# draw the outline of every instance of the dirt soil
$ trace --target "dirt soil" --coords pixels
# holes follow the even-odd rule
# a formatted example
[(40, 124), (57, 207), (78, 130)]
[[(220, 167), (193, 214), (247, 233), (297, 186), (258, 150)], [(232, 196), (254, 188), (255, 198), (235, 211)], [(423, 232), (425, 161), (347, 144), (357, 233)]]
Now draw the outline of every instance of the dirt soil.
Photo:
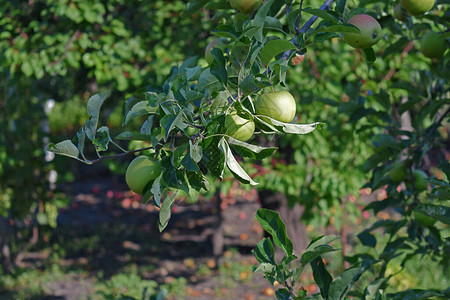
[[(178, 278), (184, 277), (187, 281), (186, 294), (170, 299), (244, 299), (248, 300), (265, 299), (274, 299), (272, 286), (259, 274), (251, 274), (251, 266), (256, 263), (251, 251), (264, 234), (255, 217), (259, 204), (254, 193), (244, 192), (233, 188), (229, 195), (222, 197), (223, 201), (222, 206), (224, 218), (225, 242), (224, 255), (217, 259), (213, 257), (211, 239), (214, 225), (217, 219), (216, 200), (188, 204), (180, 201), (175, 204), (169, 225), (161, 234), (157, 228), (158, 210), (151, 205), (142, 204), (139, 196), (132, 193), (122, 184), (111, 184), (110, 180), (97, 180), (93, 183), (81, 182), (63, 185), (63, 190), (72, 197), (70, 207), (59, 212), (57, 229), (52, 233), (50, 242), (61, 243), (72, 241), (74, 246), (68, 246), (62, 258), (61, 264), (75, 268), (83, 268), (93, 275), (103, 272), (104, 278), (111, 277), (132, 264), (144, 269), (146, 265), (148, 270), (142, 273), (145, 279), (154, 280), (161, 284), (174, 282)], [(49, 299), (87, 299), (91, 293), (94, 280), (74, 277), (50, 282), (46, 285), (45, 289)], [(226, 279), (220, 271), (234, 263), (249, 267), (238, 275), (239, 280)], [(199, 266), (207, 266), (210, 272), (203, 276), (199, 271)], [(37, 265), (32, 259), (23, 259), (23, 265)]]

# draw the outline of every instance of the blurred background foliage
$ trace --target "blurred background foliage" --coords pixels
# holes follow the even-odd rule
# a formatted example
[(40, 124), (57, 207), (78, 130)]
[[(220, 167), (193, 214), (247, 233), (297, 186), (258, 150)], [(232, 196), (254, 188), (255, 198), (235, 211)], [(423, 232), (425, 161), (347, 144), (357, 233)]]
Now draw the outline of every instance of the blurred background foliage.
[[(73, 135), (86, 120), (86, 104), (89, 97), (98, 91), (113, 90), (113, 95), (102, 114), (103, 121), (118, 127), (121, 123), (121, 99), (142, 87), (159, 87), (170, 72), (172, 66), (186, 57), (202, 53), (213, 22), (207, 22), (209, 15), (202, 13), (195, 14), (190, 18), (182, 17), (187, 1), (71, 1), (67, 0), (29, 1), (12, 1), (0, 0), (0, 70), (2, 95), (0, 99), (0, 183), (0, 233), (5, 234), (7, 226), (23, 224), (24, 228), (23, 240), (28, 240), (32, 234), (25, 229), (35, 227), (40, 221), (47, 225), (50, 214), (55, 222), (55, 202), (50, 200), (54, 195), (52, 188), (56, 181), (63, 182), (67, 179), (74, 179), (70, 162), (58, 159), (54, 162), (52, 156), (45, 156), (43, 149), (49, 141)], [(15, 223), (7, 220), (17, 219)]]

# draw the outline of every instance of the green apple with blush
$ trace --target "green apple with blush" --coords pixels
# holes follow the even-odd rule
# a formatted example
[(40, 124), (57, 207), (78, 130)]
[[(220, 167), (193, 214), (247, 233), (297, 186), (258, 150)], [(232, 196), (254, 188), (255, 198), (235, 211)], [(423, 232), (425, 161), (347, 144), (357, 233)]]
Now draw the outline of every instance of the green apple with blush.
[(380, 41), (383, 35), (381, 26), (376, 19), (369, 15), (365, 14), (361, 14), (351, 17), (347, 22), (358, 28), (360, 31), (359, 33), (349, 32), (344, 32), (343, 37), (344, 41), (351, 46), (355, 48), (361, 48), (361, 49), (370, 47), (374, 45)]

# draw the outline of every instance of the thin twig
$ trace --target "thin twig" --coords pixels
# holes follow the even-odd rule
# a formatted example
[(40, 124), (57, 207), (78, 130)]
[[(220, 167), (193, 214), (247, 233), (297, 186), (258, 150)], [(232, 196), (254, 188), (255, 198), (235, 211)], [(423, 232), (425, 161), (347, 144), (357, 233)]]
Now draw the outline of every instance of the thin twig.
[(296, 35), (297, 37), (300, 33), (300, 24), (302, 16), (302, 10), (303, 4), (303, 0), (301, 0), (300, 5), (298, 19), (297, 17), (295, 28)]
[[(402, 62), (408, 52), (412, 49), (414, 45), (414, 41), (412, 41), (407, 44), (407, 45), (403, 50), (400, 57), (400, 63)], [(389, 81), (394, 74), (395, 74), (396, 70), (395, 66), (394, 68), (392, 68), (384, 78), (384, 80)]]
[[(295, 37), (291, 40), (291, 43), (298, 48), (299, 45), (296, 42), (298, 35), (305, 33), (307, 30), (311, 28), (311, 27), (317, 19), (319, 17), (315, 16), (312, 16), (297, 32), (297, 28)], [(326, 0), (322, 5), (319, 10), (324, 10), (328, 9), (333, 2), (335, 0)], [(291, 54), (294, 50), (289, 50), (284, 53), (282, 58), (286, 60), (289, 59)], [(302, 7), (300, 7), (299, 20), (301, 16)]]
[(79, 160), (89, 165), (91, 165), (98, 162), (102, 160), (108, 159), (115, 158), (127, 155), (133, 153), (139, 152), (155, 148), (152, 146), (148, 147), (147, 147), (135, 150), (128, 151), (124, 153), (114, 154), (116, 155), (103, 156), (97, 159), (96, 159), (88, 161)]
[(440, 118), (439, 118), (437, 122), (433, 124), (429, 131), (426, 135), (427, 136), (431, 135), (443, 121), (445, 118), (450, 112), (450, 107), (449, 107)]
[(71, 46), (76, 38), (78, 38), (81, 34), (80, 30), (76, 30), (72, 36), (71, 36), (69, 40), (65, 46), (65, 51), (61, 57), (57, 60), (50, 63), (50, 65), (54, 65), (59, 63), (64, 60), (64, 59), (67, 55)]
[[(300, 34), (305, 33), (314, 23), (318, 18), (317, 16), (312, 16), (302, 27), (299, 31)], [(322, 5), (320, 8), (320, 10), (325, 10), (329, 8), (333, 2), (335, 0), (326, 0)]]

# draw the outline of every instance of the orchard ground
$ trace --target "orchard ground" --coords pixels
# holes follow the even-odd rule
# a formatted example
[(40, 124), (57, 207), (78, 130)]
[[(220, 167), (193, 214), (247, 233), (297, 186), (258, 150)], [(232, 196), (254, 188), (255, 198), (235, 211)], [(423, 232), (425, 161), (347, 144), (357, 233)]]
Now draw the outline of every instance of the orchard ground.
[[(99, 175), (89, 175), (85, 180), (61, 185), (59, 189), (65, 193), (59, 195), (68, 198), (70, 205), (59, 213), (58, 225), (48, 236), (46, 245), (37, 245), (21, 256), (18, 261), (20, 268), (14, 275), (4, 276), (0, 284), (0, 299), (116, 299), (121, 294), (140, 298), (143, 289), (147, 287), (150, 292), (165, 289), (168, 293), (167, 299), (274, 299), (274, 289), (260, 273), (252, 274), (252, 266), (257, 263), (250, 251), (261, 238), (264, 232), (254, 217), (259, 205), (256, 193), (242, 190), (236, 182), (227, 195), (223, 195), (222, 207), (224, 212), (225, 254), (217, 261), (213, 258), (210, 237), (216, 221), (216, 204), (214, 199), (193, 204), (177, 202), (172, 219), (163, 233), (159, 233), (157, 224), (158, 212), (153, 206), (141, 204), (139, 196), (129, 191), (121, 177), (103, 178)], [(346, 226), (346, 231), (337, 232), (333, 227), (322, 228), (320, 232), (310, 232), (315, 227), (309, 226), (308, 234), (312, 237), (322, 234), (345, 234), (345, 250), (350, 253), (357, 243), (356, 235), (374, 218), (366, 212), (354, 227)], [(428, 284), (413, 276), (423, 264), (418, 264), (396, 275), (396, 288), (400, 289)], [(328, 267), (333, 274), (337, 272), (344, 266), (341, 253), (325, 257)], [(301, 279), (301, 285), (311, 293), (319, 292), (309, 271)], [(443, 286), (449, 283), (445, 276), (437, 272), (421, 278)], [(362, 191), (362, 196), (367, 202), (373, 197), (383, 198), (383, 191), (370, 195)], [(389, 218), (388, 213), (379, 213), (378, 218)], [(387, 272), (397, 272), (397, 265)], [(349, 201), (359, 201), (353, 197)]]

